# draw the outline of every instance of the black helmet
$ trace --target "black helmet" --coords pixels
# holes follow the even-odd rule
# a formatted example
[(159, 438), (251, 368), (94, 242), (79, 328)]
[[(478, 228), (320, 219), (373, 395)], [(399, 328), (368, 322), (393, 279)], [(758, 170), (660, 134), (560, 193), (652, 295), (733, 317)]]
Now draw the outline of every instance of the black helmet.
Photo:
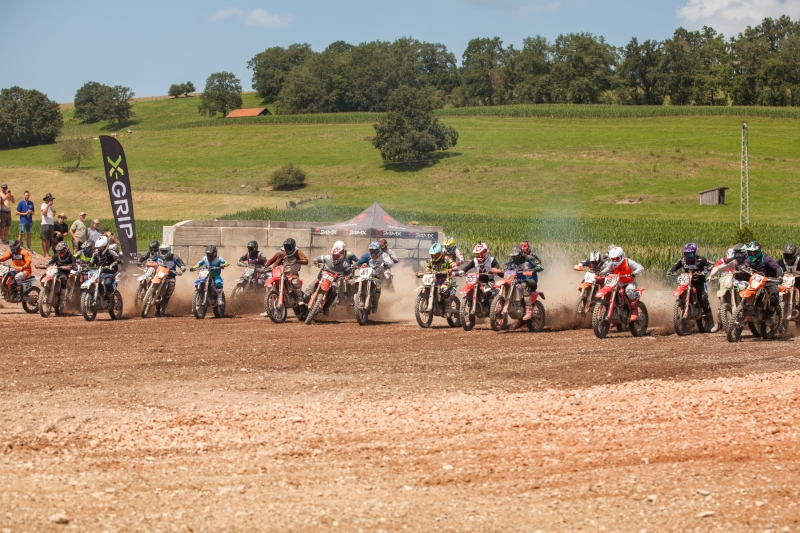
[(64, 258), (66, 258), (69, 253), (69, 247), (66, 242), (61, 241), (57, 244), (55, 248), (55, 251), (59, 257)]
[(157, 253), (159, 249), (160, 245), (159, 241), (157, 240), (152, 240), (149, 244), (149, 249), (150, 253)]
[(734, 257), (738, 262), (742, 263), (746, 260), (748, 255), (747, 250), (747, 246), (743, 243), (737, 243), (733, 248)]
[(513, 246), (509, 255), (510, 259), (516, 264), (520, 264), (524, 262), (525, 258), (522, 248), (518, 245)]
[(21, 244), (19, 240), (15, 239), (14, 239), (9, 242), (9, 247), (11, 251), (15, 253), (19, 251), (21, 247)]
[(210, 245), (206, 247), (205, 253), (208, 260), (209, 261), (214, 261), (217, 257), (217, 247), (214, 245)]
[(283, 249), (287, 256), (291, 256), (297, 251), (295, 239), (291, 238), (287, 238), (283, 244)]
[(258, 243), (254, 240), (252, 240), (247, 243), (247, 247), (248, 251), (251, 255), (257, 252), (258, 252)]
[(791, 263), (793, 265), (797, 258), (797, 246), (793, 243), (788, 243), (783, 247), (782, 253), (787, 266)]

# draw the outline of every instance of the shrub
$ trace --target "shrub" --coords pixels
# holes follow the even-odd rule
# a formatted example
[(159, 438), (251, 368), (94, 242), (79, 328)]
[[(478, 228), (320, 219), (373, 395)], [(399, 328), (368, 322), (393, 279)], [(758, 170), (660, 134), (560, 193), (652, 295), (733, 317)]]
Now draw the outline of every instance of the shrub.
[(306, 174), (301, 169), (290, 163), (276, 170), (271, 177), (270, 184), (274, 190), (295, 190), (305, 187)]

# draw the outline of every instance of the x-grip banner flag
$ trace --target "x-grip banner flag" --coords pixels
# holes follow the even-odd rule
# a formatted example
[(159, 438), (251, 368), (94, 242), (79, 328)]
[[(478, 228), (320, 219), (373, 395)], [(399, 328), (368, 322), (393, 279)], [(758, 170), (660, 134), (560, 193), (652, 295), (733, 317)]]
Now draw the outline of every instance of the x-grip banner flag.
[(115, 138), (108, 136), (100, 136), (101, 151), (104, 163), (109, 193), (116, 226), (122, 249), (124, 264), (138, 264), (135, 223), (129, 173), (123, 148)]

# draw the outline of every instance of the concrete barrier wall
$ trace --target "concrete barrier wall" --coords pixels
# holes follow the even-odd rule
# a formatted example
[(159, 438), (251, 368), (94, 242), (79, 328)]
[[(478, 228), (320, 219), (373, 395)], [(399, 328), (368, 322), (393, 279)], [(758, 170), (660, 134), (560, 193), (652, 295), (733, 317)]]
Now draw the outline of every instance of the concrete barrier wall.
[[(198, 220), (190, 220), (163, 227), (163, 242), (168, 244), (188, 263), (194, 264), (203, 257), (206, 246), (212, 244), (217, 246), (219, 255), (233, 263), (246, 252), (246, 245), (249, 240), (257, 240), (260, 249), (268, 258), (280, 249), (285, 239), (290, 237), (295, 239), (298, 247), (312, 259), (317, 256), (327, 254), (336, 240), (344, 240), (348, 250), (360, 256), (366, 252), (371, 239), (361, 237), (311, 236), (311, 228), (323, 226), (329, 223), (234, 220), (216, 221)], [(428, 257), (428, 251), (433, 241), (410, 239), (388, 238), (389, 245), (397, 254), (401, 262), (406, 262), (415, 268)], [(438, 233), (438, 242), (443, 242), (444, 236), (440, 227), (415, 226), (420, 232)]]

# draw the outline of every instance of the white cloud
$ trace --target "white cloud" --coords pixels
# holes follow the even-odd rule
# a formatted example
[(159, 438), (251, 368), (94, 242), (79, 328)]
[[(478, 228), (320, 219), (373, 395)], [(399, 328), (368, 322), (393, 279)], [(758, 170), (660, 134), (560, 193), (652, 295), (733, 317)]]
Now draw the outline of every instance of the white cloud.
[(246, 15), (246, 24), (271, 29), (275, 29), (284, 28), (290, 25), (293, 20), (292, 15), (278, 15), (268, 13), (265, 9), (257, 8)]
[(556, 11), (560, 8), (561, 4), (560, 0), (458, 0), (460, 3), (473, 6), (491, 8), (513, 12), (522, 15), (529, 15), (539, 13), (544, 13)]
[(242, 10), (235, 8), (225, 8), (217, 11), (206, 19), (207, 23), (211, 24), (224, 19), (228, 18), (232, 16), (238, 16), (243, 14)]
[(677, 17), (683, 20), (686, 27), (690, 29), (698, 29), (705, 25), (711, 27), (727, 36), (733, 36), (745, 30), (747, 26), (756, 26), (766, 17), (777, 18), (784, 14), (789, 15), (794, 19), (800, 18), (800, 0), (689, 0), (685, 5), (677, 10)]

